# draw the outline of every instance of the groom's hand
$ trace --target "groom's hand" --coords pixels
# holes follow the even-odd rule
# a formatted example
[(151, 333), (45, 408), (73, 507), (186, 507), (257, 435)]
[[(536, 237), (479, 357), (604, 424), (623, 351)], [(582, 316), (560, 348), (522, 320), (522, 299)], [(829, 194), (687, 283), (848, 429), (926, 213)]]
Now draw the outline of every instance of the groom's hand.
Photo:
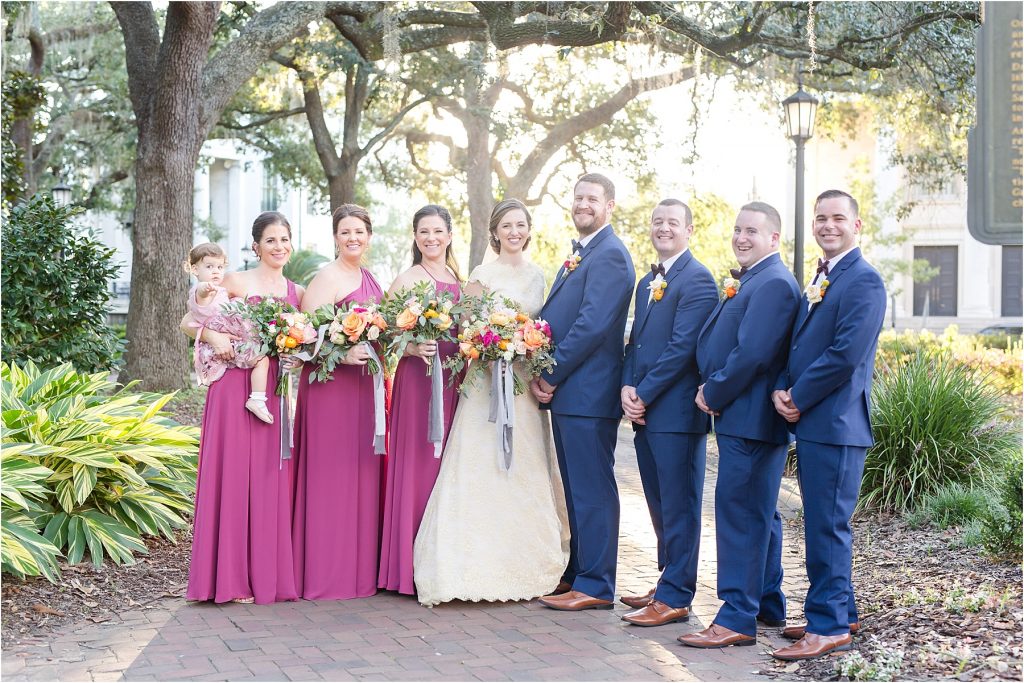
[(645, 405), (641, 399), (637, 395), (635, 387), (627, 385), (622, 387), (620, 396), (623, 412), (632, 422), (643, 425), (645, 421), (643, 417), (645, 413)]
[(697, 394), (695, 398), (695, 402), (699, 409), (709, 415), (716, 416), (720, 414), (720, 413), (709, 408), (704, 398), (703, 391), (703, 384), (699, 386)]
[(547, 391), (542, 387), (542, 383), (547, 386), (550, 387), (548, 383), (539, 378), (534, 378), (530, 383), (529, 387), (531, 392), (540, 403), (549, 403), (552, 399), (553, 395), (553, 391)]

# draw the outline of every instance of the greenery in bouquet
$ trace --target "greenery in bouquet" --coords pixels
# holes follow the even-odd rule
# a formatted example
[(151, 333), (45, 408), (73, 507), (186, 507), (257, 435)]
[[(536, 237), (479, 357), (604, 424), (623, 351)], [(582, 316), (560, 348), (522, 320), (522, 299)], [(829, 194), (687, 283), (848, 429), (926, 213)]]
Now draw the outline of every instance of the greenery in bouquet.
[[(456, 320), (466, 309), (465, 304), (457, 304), (452, 293), (443, 290), (437, 291), (433, 283), (421, 282), (410, 288), (405, 288), (386, 298), (382, 303), (379, 310), (389, 326), (389, 347), (391, 351), (400, 355), (409, 343), (423, 343), (429, 341), (455, 341), (455, 336), (452, 331)], [(427, 365), (427, 375), (432, 374), (432, 365)]]
[(241, 346), (246, 350), (254, 350), (259, 355), (273, 355), (276, 351), (275, 340), (279, 332), (278, 323), (281, 314), (286, 310), (295, 310), (291, 305), (273, 298), (261, 299), (254, 299), (250, 301), (242, 300), (231, 301), (223, 307), (223, 312), (228, 315), (235, 315), (247, 321), (252, 327), (254, 334), (253, 338), (244, 342)]
[[(532, 318), (517, 308), (512, 301), (492, 295), (486, 295), (474, 301), (474, 307), (463, 324), (463, 329), (458, 336), (460, 352), (447, 361), (446, 366), (454, 370), (453, 376), (463, 370), (468, 362), (469, 368), (463, 381), (463, 387), (471, 386), (479, 374), (494, 361), (503, 360), (509, 363), (518, 363), (528, 377), (535, 377), (555, 365), (550, 327), (546, 321)], [(519, 395), (525, 391), (526, 387), (520, 376), (515, 375), (515, 393)]]
[[(328, 304), (319, 308), (311, 314), (311, 321), (318, 331), (318, 336), (302, 346), (315, 365), (315, 369), (310, 375), (309, 381), (327, 382), (333, 379), (333, 372), (352, 348), (361, 343), (380, 344), (389, 326), (376, 303), (351, 303), (341, 308)], [(367, 365), (370, 372), (375, 374), (383, 370), (372, 358)], [(328, 326), (320, 340), (320, 331), (323, 326)]]

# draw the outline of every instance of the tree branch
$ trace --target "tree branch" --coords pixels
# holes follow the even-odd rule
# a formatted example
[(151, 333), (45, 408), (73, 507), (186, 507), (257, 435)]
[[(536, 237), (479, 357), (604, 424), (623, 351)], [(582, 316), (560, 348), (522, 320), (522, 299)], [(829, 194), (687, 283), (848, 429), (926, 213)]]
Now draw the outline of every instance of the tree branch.
[(160, 49), (160, 34), (155, 14), (150, 3), (142, 2), (110, 2), (124, 37), (129, 93), (136, 119), (141, 122), (148, 110), (151, 88), (156, 79), (157, 56)]

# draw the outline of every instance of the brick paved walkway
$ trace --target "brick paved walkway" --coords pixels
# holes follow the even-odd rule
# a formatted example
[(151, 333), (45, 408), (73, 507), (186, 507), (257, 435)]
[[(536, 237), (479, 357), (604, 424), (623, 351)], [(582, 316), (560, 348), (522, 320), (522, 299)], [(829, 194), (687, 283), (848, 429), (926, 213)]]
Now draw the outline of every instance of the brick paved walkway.
[[(80, 624), (42, 644), (25, 644), (3, 652), (2, 677), (6, 680), (150, 681), (155, 680), (589, 680), (750, 680), (764, 678), (763, 669), (779, 672), (767, 652), (783, 643), (776, 629), (762, 630), (757, 647), (704, 650), (687, 649), (676, 642), (677, 635), (702, 629), (713, 619), (719, 604), (715, 596), (713, 492), (717, 459), (709, 452), (698, 591), (689, 623), (652, 628), (632, 627), (618, 618), (629, 609), (619, 603), (613, 611), (557, 612), (533, 603), (454, 603), (426, 610), (411, 597), (387, 593), (354, 601), (281, 603), (272, 606), (192, 604), (173, 598), (121, 614), (118, 621)], [(618, 581), (619, 593), (645, 592), (657, 578), (653, 535), (642, 492), (629, 430), (619, 431), (617, 474), (622, 504)], [(801, 548), (787, 539), (783, 557), (790, 608), (799, 610), (805, 590)], [(800, 503), (791, 480), (786, 480), (780, 500), (784, 515), (791, 517)]]

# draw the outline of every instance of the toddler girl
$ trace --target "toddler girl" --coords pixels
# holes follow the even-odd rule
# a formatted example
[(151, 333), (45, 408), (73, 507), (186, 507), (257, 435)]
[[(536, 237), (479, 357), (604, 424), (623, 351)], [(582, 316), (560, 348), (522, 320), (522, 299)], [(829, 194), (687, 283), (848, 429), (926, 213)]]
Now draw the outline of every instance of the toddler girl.
[[(220, 286), (227, 263), (227, 257), (219, 245), (212, 243), (204, 243), (193, 248), (185, 265), (188, 272), (197, 278), (198, 284), (192, 287), (189, 293), (188, 304), (194, 326), (201, 332), (196, 335), (194, 365), (199, 385), (208, 385), (221, 378), (227, 368), (252, 368), (250, 379), (252, 391), (244, 407), (265, 423), (273, 423), (273, 417), (266, 407), (266, 390), (268, 379), (269, 359), (264, 355), (258, 355), (259, 346), (251, 323), (237, 314), (225, 314), (221, 307), (229, 301), (227, 290)], [(202, 328), (233, 335), (239, 339), (231, 341), (236, 353), (233, 359), (225, 361), (215, 358), (213, 346), (200, 340)]]

